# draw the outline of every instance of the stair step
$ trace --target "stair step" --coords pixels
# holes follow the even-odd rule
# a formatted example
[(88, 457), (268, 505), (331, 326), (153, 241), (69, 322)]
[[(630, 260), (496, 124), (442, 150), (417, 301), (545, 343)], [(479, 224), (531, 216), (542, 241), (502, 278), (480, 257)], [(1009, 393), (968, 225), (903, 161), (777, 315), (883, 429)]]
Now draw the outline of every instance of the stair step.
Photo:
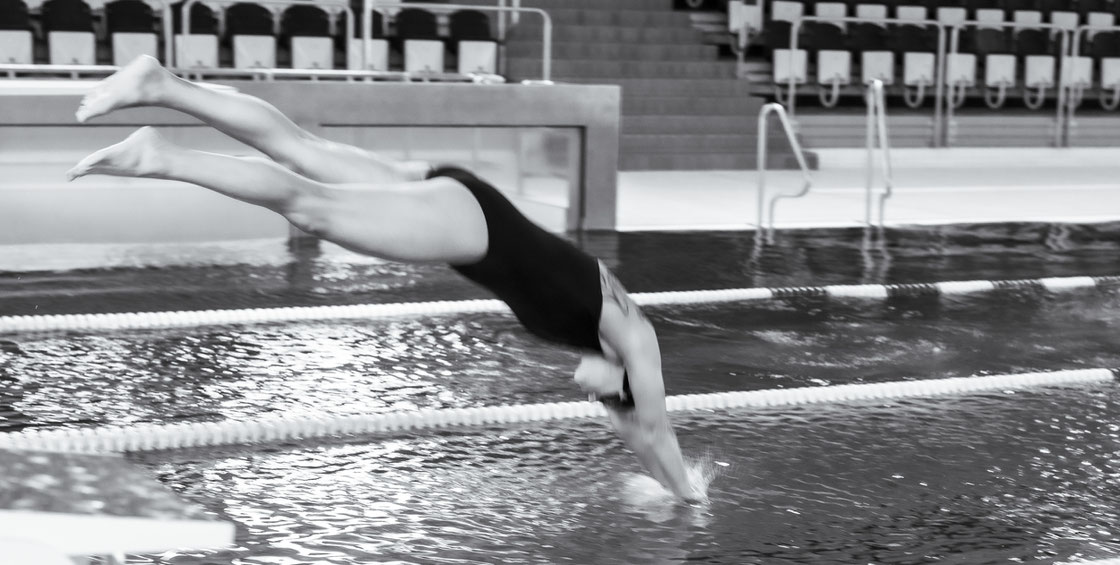
[[(579, 84), (615, 84), (621, 86), (625, 97), (654, 96), (668, 97), (677, 96), (710, 97), (744, 97), (752, 95), (753, 87), (748, 81), (739, 79), (702, 79), (682, 80), (670, 78), (601, 79), (564, 77), (564, 82)], [(762, 106), (762, 101), (758, 100), (758, 107)]]
[[(698, 60), (705, 61), (717, 60), (719, 47), (707, 45), (654, 44), (572, 42), (557, 42), (552, 44), (552, 56), (555, 60), (574, 59), (670, 61)], [(520, 40), (507, 42), (507, 57), (542, 57), (543, 45), (540, 41)]]
[[(668, 11), (623, 9), (573, 9), (566, 7), (557, 9), (547, 9), (548, 13), (554, 26), (585, 25), (635, 27), (669, 27), (688, 28), (693, 26), (692, 20), (687, 12), (667, 10)], [(539, 16), (529, 15), (522, 15), (519, 22), (532, 25), (534, 21), (538, 24), (543, 20)]]
[(757, 99), (751, 98), (714, 97), (710, 98), (698, 97), (635, 97), (623, 99), (622, 110), (623, 114), (628, 116), (651, 115), (655, 116), (670, 115), (692, 116), (703, 115), (719, 115), (756, 116), (759, 108)]
[(754, 169), (756, 160), (754, 155), (743, 153), (707, 153), (705, 154), (625, 154), (620, 157), (619, 169), (625, 171), (648, 170), (735, 170)]
[[(643, 43), (675, 44), (680, 43), (703, 44), (705, 38), (703, 32), (689, 27), (652, 27), (646, 26), (630, 27), (591, 25), (553, 27), (551, 39), (555, 42)], [(508, 40), (524, 39), (528, 41), (541, 41), (541, 26), (538, 17), (535, 24), (531, 18), (523, 18), (520, 23), (509, 31)]]
[[(559, 79), (570, 76), (590, 78), (608, 78), (675, 77), (679, 79), (712, 78), (733, 78), (735, 74), (734, 64), (725, 62), (716, 62), (694, 61), (690, 62), (670, 61), (607, 61), (584, 59), (556, 60), (552, 62), (552, 75)], [(507, 72), (512, 78), (517, 79), (540, 76), (542, 61), (536, 58), (509, 58)]]
[[(678, 154), (670, 153), (624, 154), (620, 156), (619, 169), (626, 171), (649, 170), (750, 170), (757, 169), (756, 155), (752, 152), (727, 152), (721, 153), (711, 152), (709, 153), (688, 153)], [(792, 154), (772, 153), (767, 158), (767, 168), (773, 170), (785, 170), (796, 169), (798, 165)], [(809, 152), (806, 156), (811, 168), (816, 168), (816, 155)]]
[(752, 136), (745, 132), (734, 134), (687, 134), (681, 135), (659, 134), (624, 134), (620, 136), (620, 147), (624, 153), (712, 153), (753, 152), (756, 148), (756, 144)]
[(722, 115), (624, 115), (622, 119), (621, 132), (626, 135), (631, 134), (754, 134), (757, 128), (757, 120), (756, 116)]
[(646, 10), (667, 11), (673, 9), (674, 0), (520, 0), (521, 7), (527, 7), (542, 8), (550, 11), (557, 9), (610, 10)]

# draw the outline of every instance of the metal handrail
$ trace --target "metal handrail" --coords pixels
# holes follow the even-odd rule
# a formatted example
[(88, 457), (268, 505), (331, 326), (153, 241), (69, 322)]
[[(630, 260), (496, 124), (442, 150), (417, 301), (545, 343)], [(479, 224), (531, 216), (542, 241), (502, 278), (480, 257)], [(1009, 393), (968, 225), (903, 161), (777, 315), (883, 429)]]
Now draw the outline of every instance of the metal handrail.
[(879, 215), (877, 224), (880, 229), (884, 226), (884, 210), (886, 200), (893, 195), (893, 172), (890, 154), (890, 147), (886, 114), (886, 104), (882, 80), (874, 79), (867, 90), (867, 164), (866, 170), (867, 178), (865, 205), (865, 217), (867, 226), (872, 228), (872, 195), (875, 153), (875, 146), (877, 140), (881, 156), (882, 172), (885, 190), (879, 200)]
[[(812, 176), (800, 144), (796, 137), (790, 120), (783, 106), (776, 103), (768, 103), (761, 108), (758, 120), (757, 164), (758, 176), (757, 188), (758, 200), (757, 219), (756, 226), (759, 234), (765, 233), (768, 242), (772, 242), (774, 227), (774, 213), (777, 200), (781, 198), (799, 198), (805, 196), (812, 186)], [(769, 201), (769, 220), (768, 227), (764, 213), (767, 208), (765, 195), (768, 146), (768, 119), (771, 113), (777, 115), (797, 160), (802, 173), (804, 182), (801, 191), (792, 195), (776, 195)]]
[[(913, 19), (847, 17), (803, 16), (792, 22), (790, 36), (791, 61), (798, 48), (800, 28), (803, 22), (821, 22), (836, 23), (840, 22), (861, 23), (871, 23), (883, 25), (908, 25), (935, 26), (938, 31), (938, 47), (935, 56), (935, 89), (933, 145), (937, 147), (941, 146), (946, 136), (944, 132), (943, 103), (945, 96), (945, 79), (946, 73), (945, 60), (947, 24), (937, 20), (925, 19), (919, 20)], [(795, 77), (791, 72), (788, 83), (788, 97), (789, 115), (796, 118), (796, 95), (797, 85)]]
[[(553, 26), (551, 17), (545, 9), (530, 7), (521, 7), (519, 0), (513, 0), (513, 6), (498, 5), (494, 6), (466, 5), (455, 4), (408, 2), (383, 2), (379, 0), (363, 0), (364, 18), (368, 15), (373, 7), (382, 8), (405, 8), (416, 7), (434, 11), (476, 10), (481, 11), (495, 12), (501, 14), (511, 14), (513, 17), (511, 25), (517, 25), (520, 13), (534, 13), (540, 15), (543, 21), (542, 34), (542, 82), (546, 83), (551, 81), (552, 45), (552, 32)], [(367, 25), (363, 34), (363, 42), (370, 39)]]
[[(1062, 44), (1060, 50), (1057, 85), (1058, 94), (1054, 140), (1055, 147), (1061, 147), (1065, 107), (1066, 81), (1064, 69), (1066, 55), (1069, 51), (1070, 36), (1072, 29), (1055, 24), (1016, 22), (985, 22), (974, 20), (967, 20), (951, 24), (950, 44), (946, 59), (958, 53), (960, 31), (965, 27), (982, 27), (991, 28), (995, 27), (1019, 29), (1049, 29), (1054, 33), (1062, 33)], [(955, 108), (951, 101), (946, 102), (946, 123), (952, 123)]]
[[(1069, 135), (1075, 118), (1076, 111), (1081, 101), (1081, 95), (1073, 96), (1074, 86), (1066, 82), (1067, 78), (1063, 72), (1063, 85), (1068, 92), (1065, 100), (1067, 108), (1062, 109), (1066, 114), (1066, 146), (1070, 145)], [(1080, 56), (1081, 38), (1084, 33), (1091, 31), (1120, 31), (1120, 26), (1095, 26), (1086, 24), (1075, 29), (1071, 41), (1072, 45), (1069, 64), (1074, 65)], [(1114, 88), (1114, 94), (1120, 96), (1120, 89)], [(1102, 92), (1104, 87), (1102, 82)], [(1115, 108), (1106, 108), (1110, 110)]]

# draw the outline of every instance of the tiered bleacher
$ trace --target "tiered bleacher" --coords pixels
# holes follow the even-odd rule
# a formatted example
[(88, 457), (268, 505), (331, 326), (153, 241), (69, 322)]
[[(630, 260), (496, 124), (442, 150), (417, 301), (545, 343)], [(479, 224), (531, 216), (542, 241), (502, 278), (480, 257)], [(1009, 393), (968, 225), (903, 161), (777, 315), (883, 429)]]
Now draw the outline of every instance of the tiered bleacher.
[(762, 52), (773, 64), (772, 79), (782, 99), (800, 86), (817, 88), (822, 106), (835, 106), (844, 95), (862, 94), (862, 86), (873, 79), (881, 79), (895, 96), (904, 96), (911, 108), (934, 104), (932, 94), (943, 62), (948, 100), (955, 108), (981, 98), (994, 109), (1016, 99), (1033, 110), (1059, 99), (1063, 76), (1076, 104), (1086, 92), (1097, 91), (1103, 107), (1114, 110), (1120, 103), (1120, 4), (1114, 0), (852, 0), (838, 1), (760, 0), (756, 3), (731, 2), (732, 27), (741, 27), (744, 48)]
[[(155, 56), (171, 66), (198, 71), (229, 71), (262, 69), (379, 71), (421, 74), (426, 79), (483, 75), (493, 77), (499, 72), (496, 13), (479, 10), (442, 8), (438, 2), (428, 2), (429, 7), (410, 6), (378, 7), (362, 15), (362, 0), (263, 0), (226, 3), (192, 0), (167, 4), (152, 0), (0, 0), (0, 63), (9, 76), (73, 66), (121, 66), (141, 54)], [(371, 29), (368, 44), (363, 36), (365, 21)]]

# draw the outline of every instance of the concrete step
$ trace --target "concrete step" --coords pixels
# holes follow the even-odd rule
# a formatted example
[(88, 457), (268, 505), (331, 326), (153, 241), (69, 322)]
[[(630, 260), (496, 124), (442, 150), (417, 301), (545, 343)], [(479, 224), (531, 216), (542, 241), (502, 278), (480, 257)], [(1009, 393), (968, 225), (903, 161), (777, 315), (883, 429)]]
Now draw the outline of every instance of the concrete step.
[[(521, 7), (543, 8), (547, 10), (564, 9), (603, 10), (636, 10), (667, 11), (673, 9), (673, 0), (521, 0)], [(493, 1), (491, 0), (489, 5), (493, 5)]]
[[(570, 76), (589, 78), (667, 78), (674, 77), (684, 80), (703, 78), (733, 78), (735, 74), (734, 64), (729, 62), (679, 61), (608, 61), (581, 59), (573, 60), (557, 60), (552, 62), (552, 76), (560, 80)], [(540, 76), (542, 61), (536, 58), (508, 58), (507, 74), (515, 80)]]
[[(692, 28), (662, 27), (629, 27), (592, 25), (554, 26), (552, 36), (553, 42), (643, 43), (672, 44), (704, 44), (704, 33)], [(541, 41), (541, 29), (539, 21), (535, 24), (529, 19), (523, 18), (521, 22), (509, 31), (508, 41), (523, 39), (527, 41)]]
[[(718, 47), (709, 45), (675, 44), (651, 44), (572, 42), (559, 42), (552, 45), (552, 57), (557, 60), (574, 59), (618, 60), (685, 61), (693, 60), (712, 61), (718, 59)], [(507, 42), (507, 57), (536, 58), (542, 56), (543, 46), (540, 41), (521, 40)]]
[(715, 153), (752, 152), (756, 151), (756, 144), (752, 135), (745, 133), (736, 134), (686, 134), (680, 135), (658, 134), (621, 134), (620, 139), (620, 148), (624, 154), (661, 153)]
[[(564, 77), (564, 82), (580, 84), (616, 84), (622, 87), (624, 97), (645, 96), (658, 96), (667, 97), (678, 96), (701, 97), (751, 97), (752, 86), (748, 81), (737, 79), (701, 79), (681, 80), (673, 78), (663, 78), (601, 79)], [(758, 98), (758, 108), (765, 102)]]
[[(663, 153), (629, 154), (620, 156), (620, 170), (627, 171), (650, 170), (750, 170), (757, 169), (757, 161), (755, 153), (741, 153), (737, 152), (723, 153), (709, 152), (711, 153), (689, 153), (685, 154)], [(797, 168), (797, 162), (791, 154), (773, 153), (768, 157), (767, 169), (788, 170)], [(811, 167), (815, 167), (815, 156), (810, 153), (805, 156)]]
[(757, 129), (757, 118), (753, 116), (724, 115), (623, 115), (621, 129), (622, 134), (754, 134)]
[[(671, 27), (688, 28), (693, 26), (692, 19), (687, 12), (668, 10), (663, 11), (655, 10), (616, 9), (607, 7), (600, 7), (596, 9), (573, 9), (566, 7), (547, 10), (554, 26), (583, 25), (634, 27)], [(541, 25), (542, 18), (534, 15), (521, 15), (520, 23), (531, 25)]]
[(707, 98), (693, 97), (635, 97), (624, 99), (622, 107), (622, 115), (633, 116), (647, 115), (658, 116), (670, 115), (685, 116), (743, 116), (747, 117), (757, 115), (758, 99), (744, 97), (740, 98), (722, 97)]

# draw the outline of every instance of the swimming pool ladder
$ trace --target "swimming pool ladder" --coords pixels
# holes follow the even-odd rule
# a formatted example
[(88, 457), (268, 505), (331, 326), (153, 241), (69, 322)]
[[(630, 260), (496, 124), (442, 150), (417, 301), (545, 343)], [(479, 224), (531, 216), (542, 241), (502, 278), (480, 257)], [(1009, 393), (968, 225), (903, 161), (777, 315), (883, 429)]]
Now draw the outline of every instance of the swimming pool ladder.
[[(774, 227), (774, 214), (777, 201), (782, 198), (801, 198), (809, 192), (813, 182), (811, 173), (804, 156), (802, 148), (794, 133), (793, 127), (783, 105), (776, 103), (768, 103), (761, 108), (758, 121), (757, 162), (758, 179), (757, 184), (757, 205), (756, 240), (761, 243), (763, 234), (768, 243), (772, 243)], [(771, 114), (777, 115), (803, 174), (803, 187), (797, 194), (775, 194), (767, 203), (766, 192), (766, 180), (768, 145), (768, 119)]]
[[(867, 148), (865, 214), (866, 227), (884, 227), (884, 211), (886, 200), (893, 195), (893, 172), (890, 154), (890, 147), (886, 115), (886, 105), (882, 80), (875, 79), (870, 82), (866, 95), (867, 111), (866, 144)], [(876, 141), (879, 150), (884, 189), (878, 200), (878, 218), (876, 224), (872, 223), (873, 209), (873, 197)]]

